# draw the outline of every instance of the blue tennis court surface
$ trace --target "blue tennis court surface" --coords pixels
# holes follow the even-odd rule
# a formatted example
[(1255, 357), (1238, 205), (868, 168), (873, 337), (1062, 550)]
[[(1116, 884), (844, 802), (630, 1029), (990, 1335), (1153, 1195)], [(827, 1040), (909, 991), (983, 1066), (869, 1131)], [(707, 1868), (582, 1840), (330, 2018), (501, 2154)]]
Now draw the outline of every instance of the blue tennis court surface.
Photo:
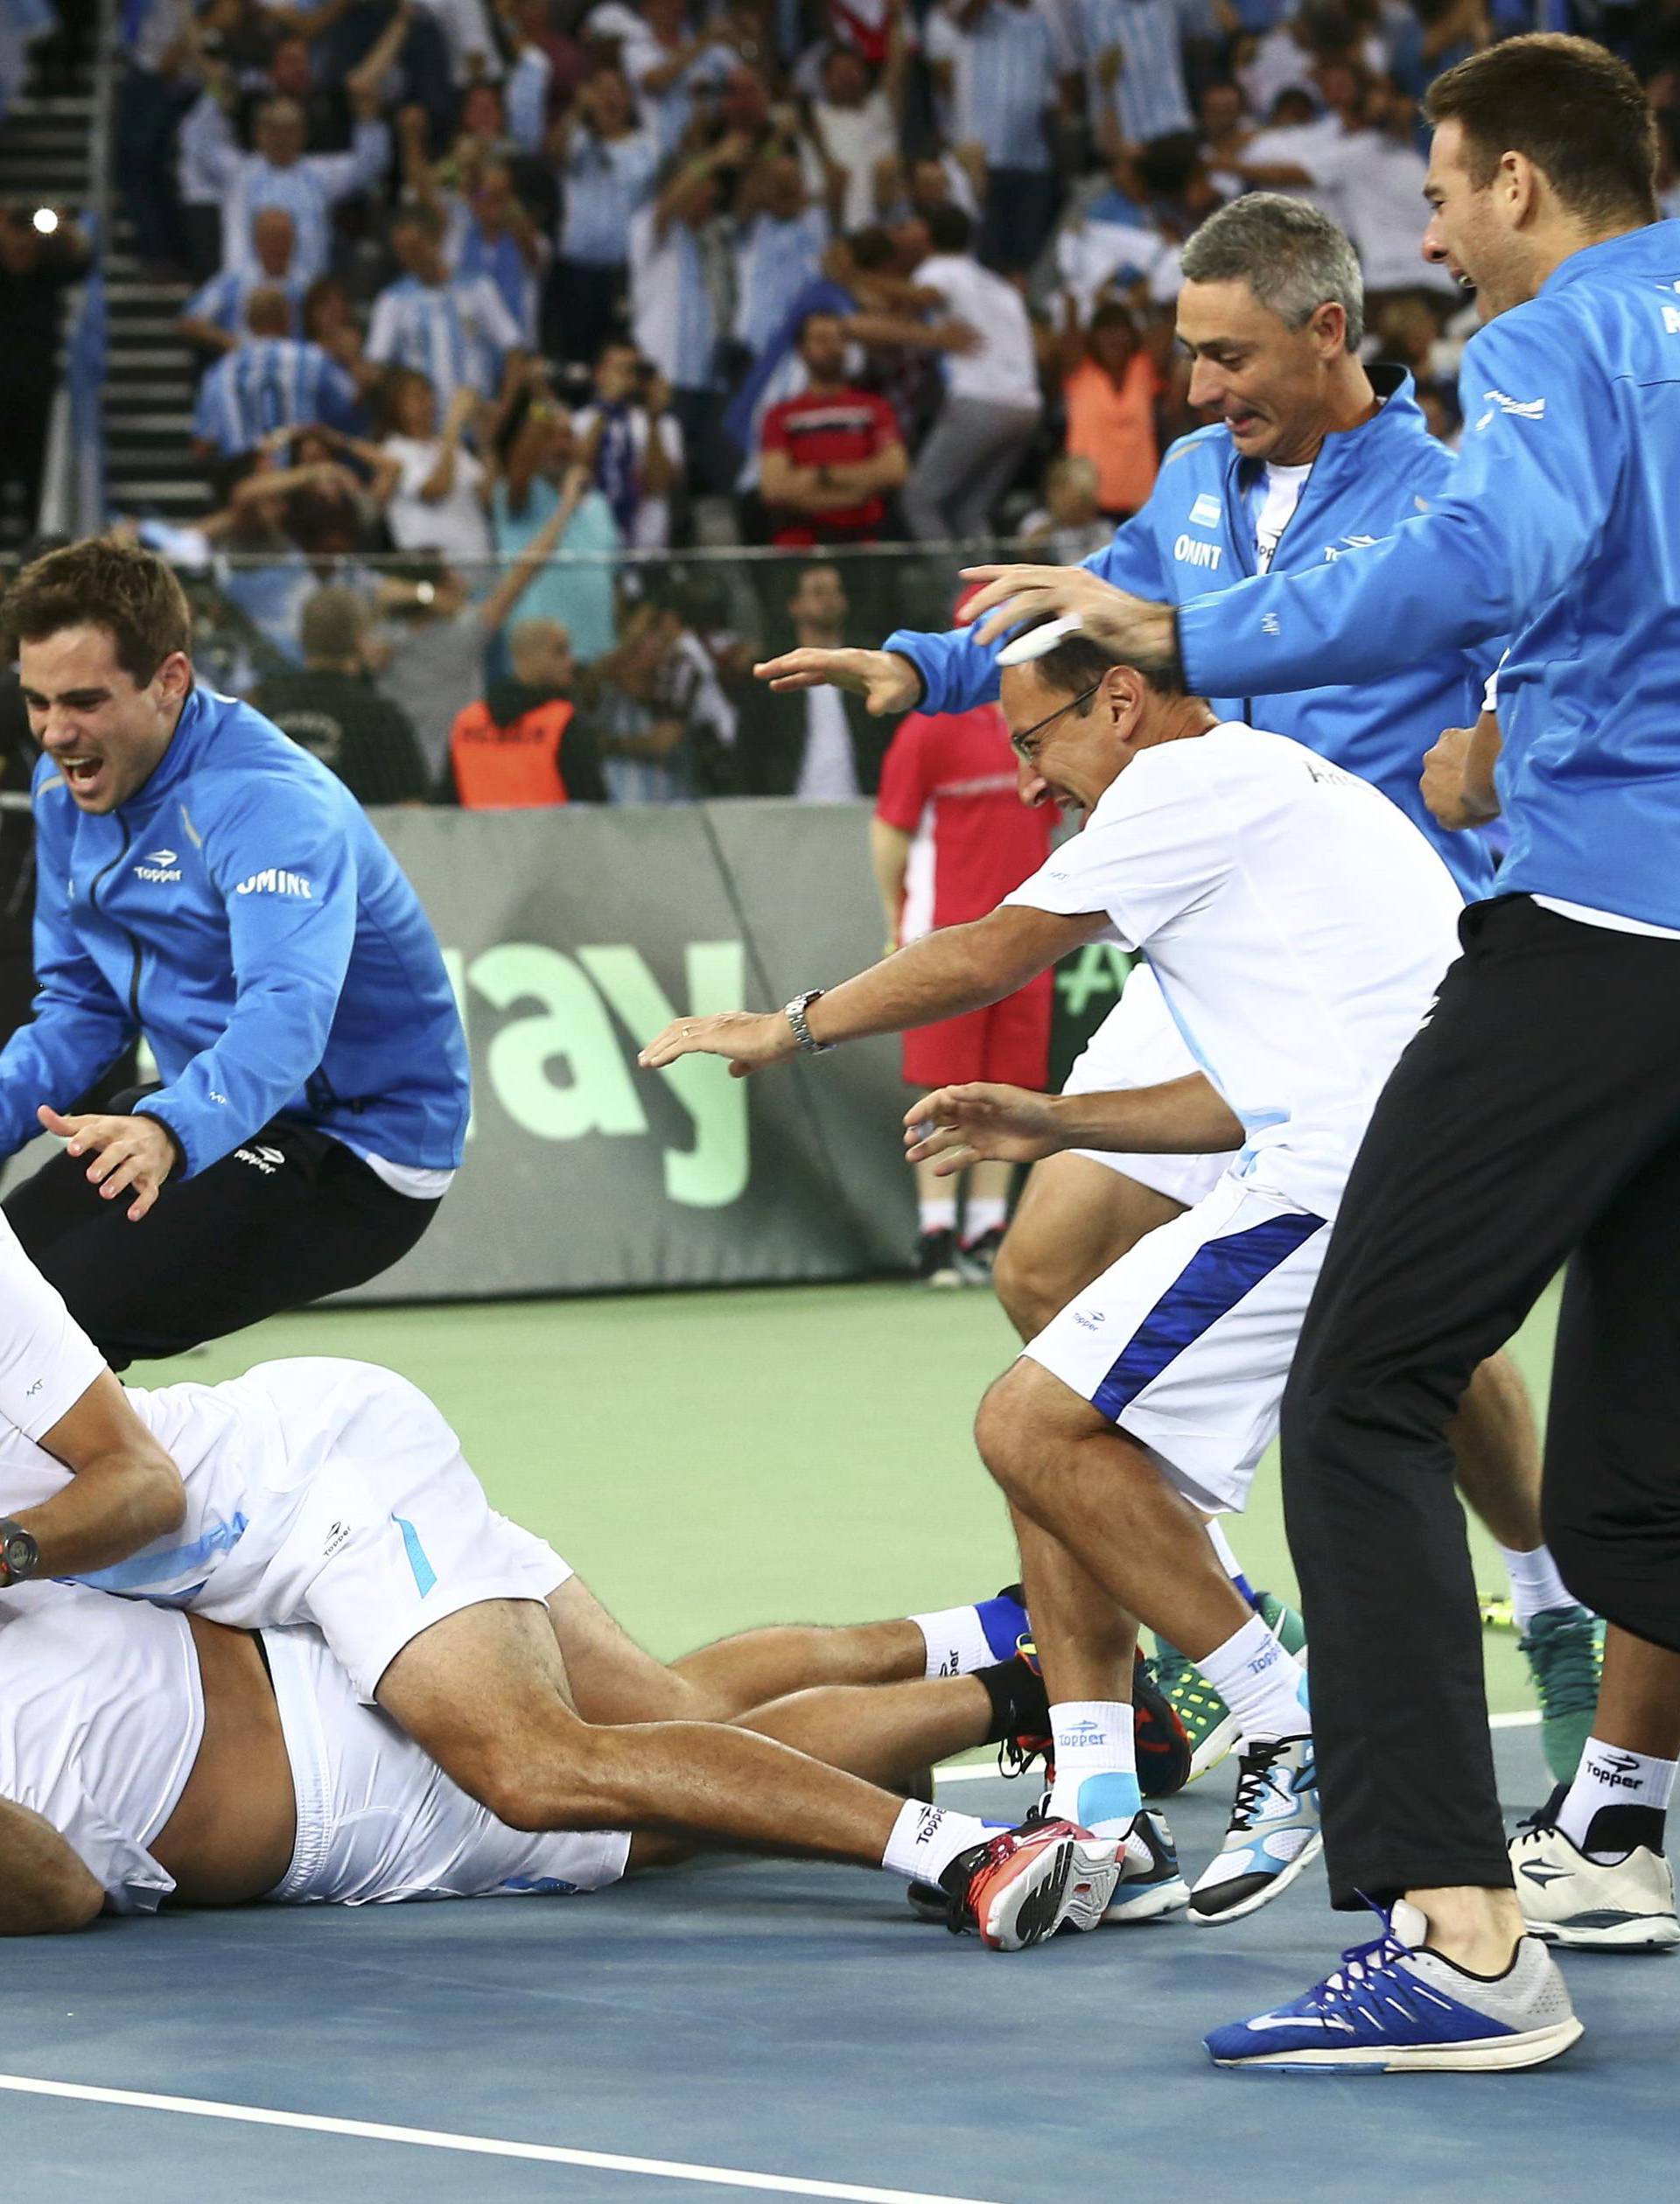
[[(745, 2172), (760, 2194), (983, 2200), (984, 2204), (1200, 2200), (1543, 2200), (1600, 2193), (1606, 2177), (1640, 2196), (1672, 2194), (1680, 2011), (1672, 1959), (1575, 1956), (1565, 1965), (1587, 2036), (1564, 2061), (1530, 2075), (1374, 2079), (1216, 2075), (1198, 2047), (1204, 2028), (1296, 1993), (1366, 1927), (1327, 1911), (1318, 1869), (1270, 1908), (1228, 1931), (1192, 1931), (1179, 1919), (1000, 1956), (915, 1921), (888, 1877), (790, 1863), (721, 1858), (589, 1899), (507, 1899), (348, 1912), (257, 1910), (101, 1923), (81, 1936), (12, 1942), (0, 1956), (4, 2075), (428, 2132), (443, 2144), (223, 2120), (189, 2111), (0, 2091), (5, 2194), (98, 2204), (420, 2204), (466, 2198), (591, 2204), (740, 2196)], [(1191, 1872), (1215, 1846), (1230, 1795), (1230, 1763), (1168, 1809)], [(1535, 1731), (1496, 1734), (1504, 1795), (1523, 1808), (1544, 1791)], [(947, 1793), (967, 1809), (1019, 1813), (1029, 1786), (984, 1781)], [(555, 2157), (484, 2156), (458, 2146), (481, 2139)], [(576, 2164), (567, 2153), (603, 2153), (630, 2164)]]

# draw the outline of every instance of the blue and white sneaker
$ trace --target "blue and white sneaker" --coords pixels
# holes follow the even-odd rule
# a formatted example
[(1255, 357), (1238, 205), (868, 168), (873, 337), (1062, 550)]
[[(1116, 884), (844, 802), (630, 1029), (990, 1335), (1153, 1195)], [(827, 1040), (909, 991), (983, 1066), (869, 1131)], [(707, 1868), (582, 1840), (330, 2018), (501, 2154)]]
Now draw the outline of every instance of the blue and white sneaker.
[(1185, 1908), (1190, 1903), (1190, 1892), (1180, 1868), (1173, 1839), (1165, 1815), (1147, 1809), (1138, 1814), (1127, 1837), (1122, 1856), (1122, 1872), (1104, 1915), (1108, 1923), (1128, 1924), (1147, 1921)]
[(1246, 1743), (1241, 1749), (1239, 1779), (1225, 1840), (1192, 1889), (1188, 1918), (1194, 1925), (1221, 1925), (1253, 1913), (1289, 1886), (1322, 1849), (1315, 1763), (1311, 1737)]
[(1427, 1923), (1418, 1909), (1402, 1899), (1389, 1914), (1376, 1907), (1384, 1935), (1344, 1953), (1340, 1969), (1293, 2003), (1214, 2031), (1204, 2040), (1214, 2063), (1228, 2068), (1390, 2072), (1422, 2069), (1494, 2071), (1542, 2064), (1570, 2048), (1582, 2034), (1563, 1977), (1542, 1942), (1523, 1935), (1505, 1973), (1491, 1980), (1467, 1973), (1426, 1947)]

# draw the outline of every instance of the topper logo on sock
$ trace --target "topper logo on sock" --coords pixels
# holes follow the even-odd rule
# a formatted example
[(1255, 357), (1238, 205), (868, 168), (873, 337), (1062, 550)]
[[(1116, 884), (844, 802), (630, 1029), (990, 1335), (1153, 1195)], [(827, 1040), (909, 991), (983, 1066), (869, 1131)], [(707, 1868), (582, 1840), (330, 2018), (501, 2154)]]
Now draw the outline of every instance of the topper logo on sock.
[(1060, 1750), (1078, 1746), (1102, 1746), (1109, 1742), (1108, 1732), (1099, 1722), (1086, 1718), (1057, 1732), (1055, 1742)]
[(1639, 1767), (1636, 1757), (1616, 1754), (1606, 1755), (1602, 1761), (1589, 1758), (1583, 1761), (1586, 1773), (1603, 1788), (1613, 1789), (1619, 1788), (1638, 1791), (1645, 1788), (1644, 1779), (1633, 1772)]
[(917, 1847), (924, 1846), (931, 1842), (936, 1835), (945, 1818), (944, 1809), (930, 1807), (925, 1809), (919, 1818), (913, 1843)]
[(1253, 1656), (1249, 1664), (1250, 1673), (1256, 1677), (1264, 1675), (1282, 1656), (1282, 1647), (1274, 1641)]

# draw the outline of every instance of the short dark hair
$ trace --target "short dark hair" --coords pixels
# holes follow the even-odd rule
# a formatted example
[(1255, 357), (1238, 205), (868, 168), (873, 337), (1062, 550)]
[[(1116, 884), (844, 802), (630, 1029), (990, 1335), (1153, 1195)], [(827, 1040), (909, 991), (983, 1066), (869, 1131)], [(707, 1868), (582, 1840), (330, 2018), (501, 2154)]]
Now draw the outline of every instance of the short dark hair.
[(819, 307), (809, 310), (801, 317), (795, 333), (795, 347), (802, 350), (812, 324), (820, 320), (825, 321), (844, 322), (844, 317), (836, 307)]
[(942, 254), (961, 254), (968, 249), (972, 233), (972, 225), (967, 213), (958, 206), (948, 205), (931, 209), (925, 218), (929, 237), (936, 250)]
[(1463, 131), (1465, 165), (1478, 191), (1491, 184), (1505, 151), (1521, 152), (1540, 170), (1566, 210), (1590, 221), (1634, 215), (1650, 222), (1658, 216), (1655, 182), (1657, 137), (1643, 88), (1631, 69), (1605, 48), (1587, 39), (1552, 33), (1516, 36), (1468, 58), (1434, 80), (1424, 97), (1424, 116), (1432, 126), (1456, 121)]
[(106, 629), (113, 638), (117, 662), (140, 687), (150, 683), (166, 657), (190, 650), (192, 621), (186, 598), (176, 576), (160, 556), (136, 545), (94, 537), (49, 552), (24, 568), (13, 582), (0, 612), (7, 652), (14, 656), (20, 643), (42, 641), (67, 628), (88, 624)]

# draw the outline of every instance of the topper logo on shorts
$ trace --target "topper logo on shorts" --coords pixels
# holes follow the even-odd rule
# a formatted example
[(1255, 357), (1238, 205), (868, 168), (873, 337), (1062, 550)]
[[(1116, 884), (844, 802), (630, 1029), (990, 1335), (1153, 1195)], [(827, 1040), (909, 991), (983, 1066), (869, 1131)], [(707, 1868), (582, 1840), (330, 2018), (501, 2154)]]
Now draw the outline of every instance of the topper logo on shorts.
[(135, 877), (149, 882), (162, 884), (178, 883), (184, 878), (173, 850), (164, 848), (147, 854), (144, 860), (132, 867)]
[(267, 868), (250, 876), (237, 885), (235, 892), (241, 895), (265, 892), (312, 900), (312, 886), (305, 876), (279, 868)]

